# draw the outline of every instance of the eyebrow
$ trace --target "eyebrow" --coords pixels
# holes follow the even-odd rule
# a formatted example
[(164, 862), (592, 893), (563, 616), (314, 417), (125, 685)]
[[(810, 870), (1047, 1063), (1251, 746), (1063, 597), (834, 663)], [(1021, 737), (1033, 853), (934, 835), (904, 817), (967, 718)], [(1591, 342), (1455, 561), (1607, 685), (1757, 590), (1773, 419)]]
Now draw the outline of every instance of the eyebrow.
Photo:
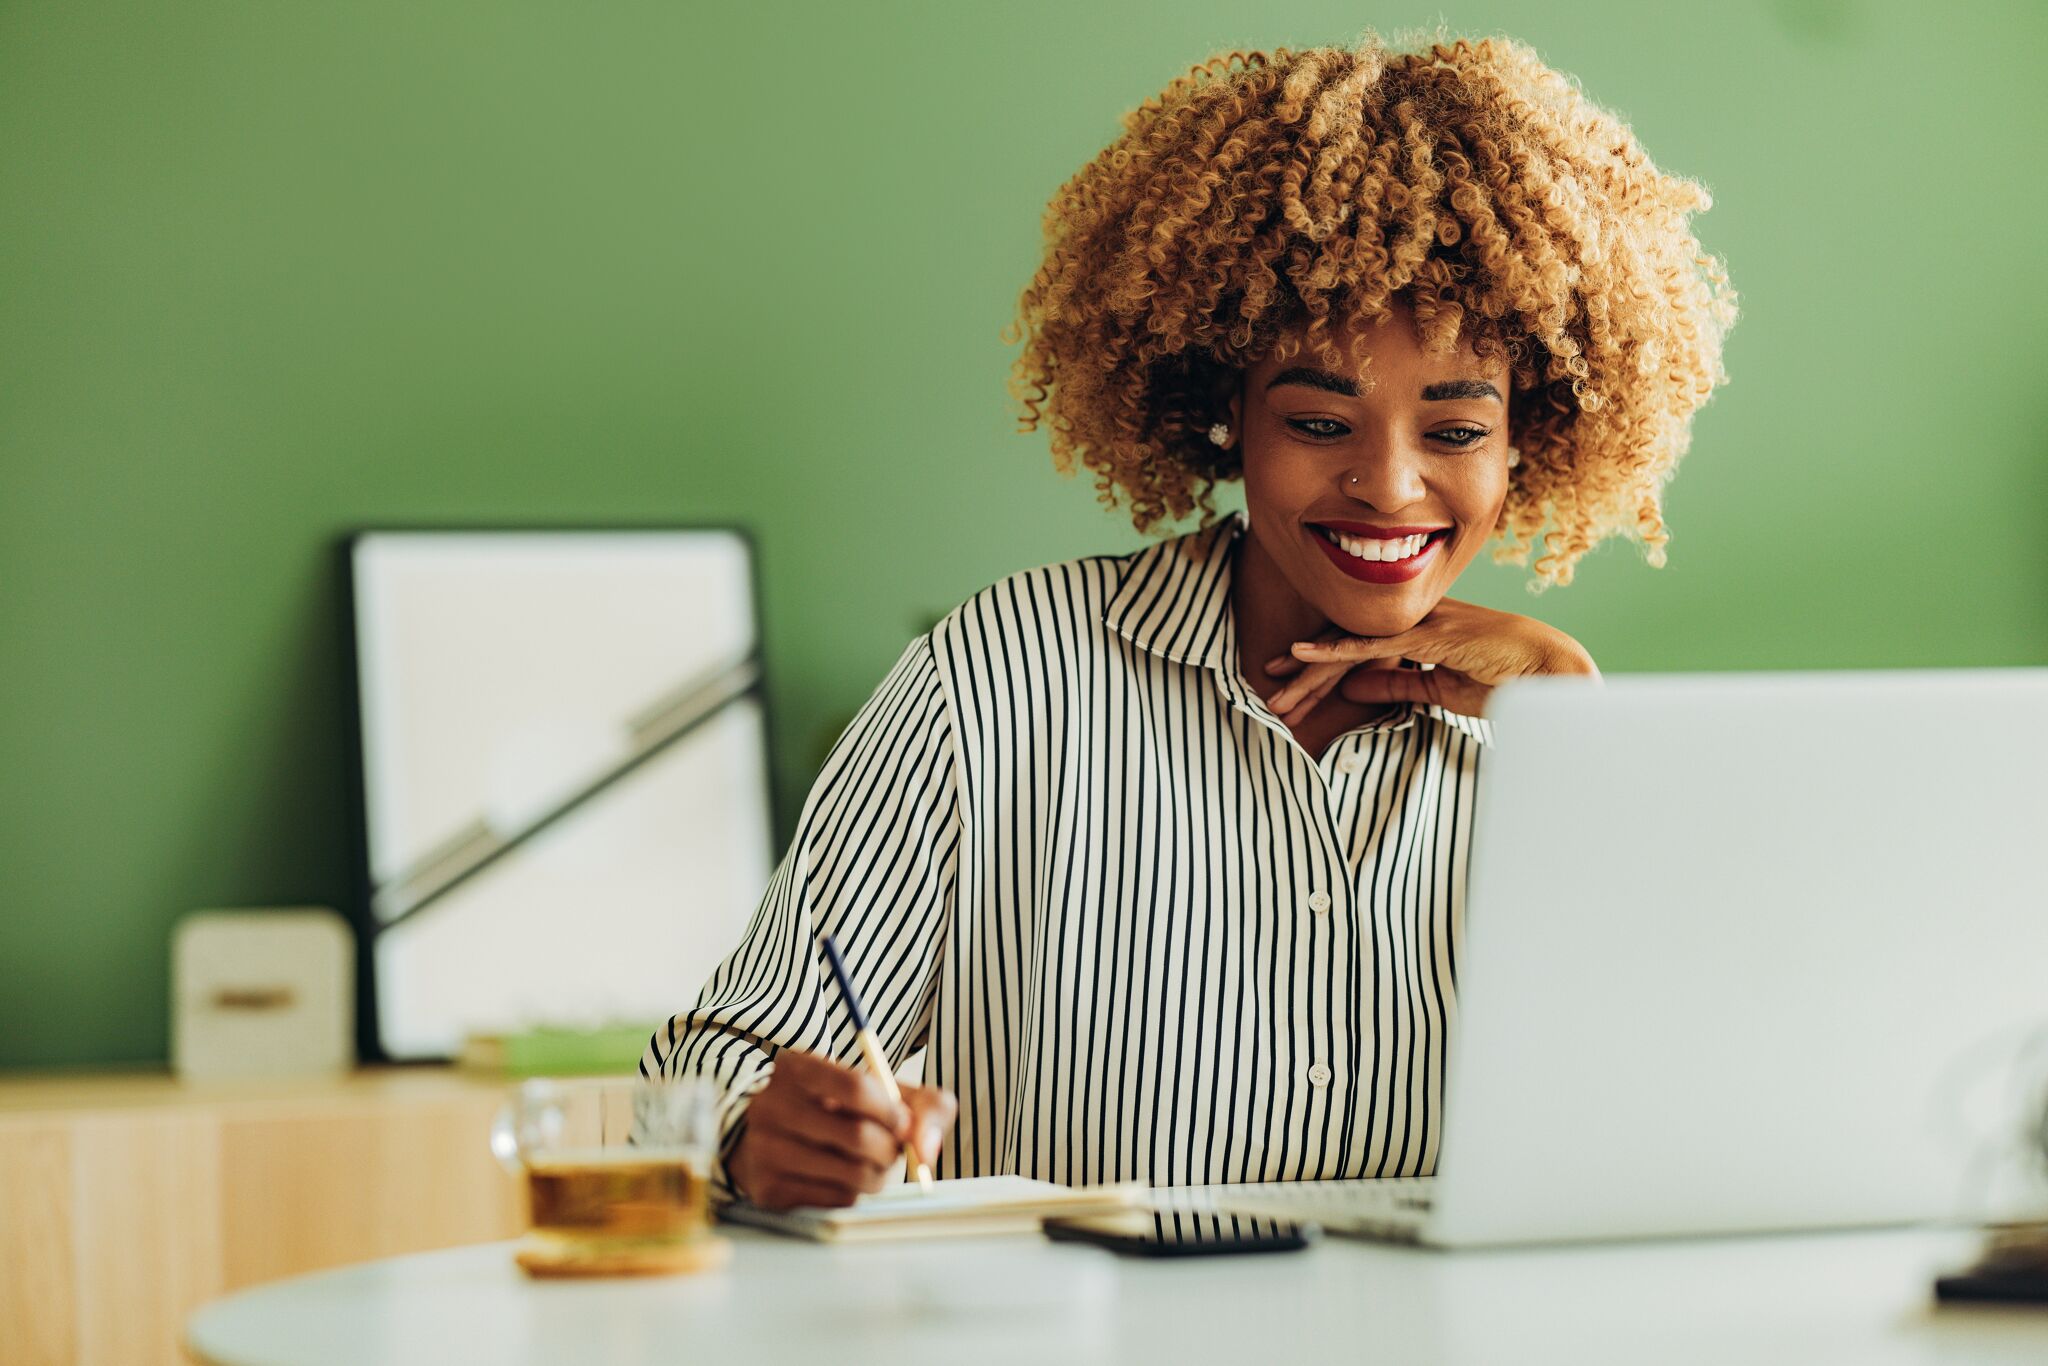
[[(1266, 385), (1267, 390), (1286, 384), (1299, 384), (1355, 398), (1360, 396), (1359, 386), (1354, 381), (1329, 371), (1313, 367), (1291, 367), (1278, 373)], [(1501, 399), (1501, 395), (1493, 384), (1486, 380), (1465, 378), (1438, 382), (1423, 386), (1420, 397), (1427, 402), (1460, 399)]]

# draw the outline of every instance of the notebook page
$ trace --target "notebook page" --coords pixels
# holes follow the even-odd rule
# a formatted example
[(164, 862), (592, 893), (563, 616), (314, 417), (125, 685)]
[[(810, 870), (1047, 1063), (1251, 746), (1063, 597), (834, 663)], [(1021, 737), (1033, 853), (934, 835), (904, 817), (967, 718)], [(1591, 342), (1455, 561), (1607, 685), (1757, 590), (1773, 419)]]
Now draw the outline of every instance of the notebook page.
[(819, 1218), (843, 1225), (885, 1220), (911, 1220), (999, 1212), (1011, 1208), (1027, 1212), (1043, 1207), (1052, 1210), (1081, 1199), (1098, 1201), (1100, 1193), (1078, 1191), (1070, 1187), (1013, 1175), (959, 1178), (938, 1182), (929, 1194), (910, 1182), (865, 1195), (849, 1208), (815, 1212)]

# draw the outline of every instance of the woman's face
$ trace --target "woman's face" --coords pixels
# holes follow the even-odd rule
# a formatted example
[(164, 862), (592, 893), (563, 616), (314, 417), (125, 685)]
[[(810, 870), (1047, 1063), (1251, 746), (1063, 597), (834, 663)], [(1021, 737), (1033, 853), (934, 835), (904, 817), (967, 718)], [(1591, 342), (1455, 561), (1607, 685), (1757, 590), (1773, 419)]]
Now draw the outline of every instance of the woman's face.
[[(1441, 358), (1424, 354), (1405, 302), (1397, 301), (1392, 316), (1374, 326), (1353, 322), (1335, 338), (1342, 348), (1359, 332), (1372, 358), (1370, 392), (1356, 375), (1330, 374), (1306, 347), (1285, 363), (1268, 356), (1246, 369), (1230, 403), (1232, 432), (1241, 444), (1250, 535), (1305, 601), (1350, 635), (1388, 635), (1409, 629), (1437, 604), (1493, 531), (1508, 492), (1508, 360), (1480, 361), (1462, 337), (1455, 353)], [(1346, 544), (1334, 543), (1325, 528), (1342, 534)]]

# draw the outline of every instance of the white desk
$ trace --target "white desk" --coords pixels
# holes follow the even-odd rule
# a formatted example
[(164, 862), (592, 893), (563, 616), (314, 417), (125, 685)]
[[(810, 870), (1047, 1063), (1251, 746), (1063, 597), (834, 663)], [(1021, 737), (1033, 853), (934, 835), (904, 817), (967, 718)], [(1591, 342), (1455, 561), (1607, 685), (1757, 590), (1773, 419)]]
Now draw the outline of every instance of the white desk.
[(467, 1362), (616, 1366), (657, 1362), (831, 1363), (1140, 1362), (1259, 1364), (1351, 1361), (1420, 1366), (1430, 1363), (1787, 1366), (2048, 1362), (2048, 1309), (1934, 1305), (1931, 1276), (1965, 1261), (1975, 1240), (1958, 1232), (1882, 1231), (1468, 1253), (1426, 1252), (1331, 1238), (1306, 1251), (1149, 1262), (1029, 1236), (832, 1248), (733, 1227), (734, 1262), (721, 1273), (637, 1280), (531, 1282), (512, 1264), (508, 1242), (411, 1255), (274, 1283), (211, 1304), (191, 1317), (186, 1340), (200, 1360), (222, 1366), (439, 1366)]

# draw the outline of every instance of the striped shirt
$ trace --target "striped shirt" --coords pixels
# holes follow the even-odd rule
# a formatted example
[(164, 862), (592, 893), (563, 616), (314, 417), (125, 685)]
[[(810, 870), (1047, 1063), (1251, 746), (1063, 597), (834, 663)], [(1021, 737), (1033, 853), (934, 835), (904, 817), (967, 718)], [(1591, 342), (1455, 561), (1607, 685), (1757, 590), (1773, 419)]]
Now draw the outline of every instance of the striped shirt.
[(723, 1168), (779, 1047), (792, 1047), (855, 1063), (859, 1047), (817, 940), (837, 938), (883, 1047), (898, 1067), (924, 1049), (926, 1081), (954, 1091), (960, 1111), (935, 1164), (940, 1177), (1012, 1173), (1072, 1184), (1135, 1180), (1157, 1185), (1427, 1174), (1434, 1170), (1477, 774), (1491, 731), (1485, 720), (1409, 703), (1309, 754), (1247, 682), (1239, 665), (1230, 573), (1248, 524), (1242, 513), (1124, 555), (1091, 555), (1016, 573), (977, 593), (908, 645), (830, 751), (749, 927), (689, 1008), (655, 1031), (640, 1065), (643, 1074), (709, 1074), (723, 1087), (717, 1193), (733, 1193)]

